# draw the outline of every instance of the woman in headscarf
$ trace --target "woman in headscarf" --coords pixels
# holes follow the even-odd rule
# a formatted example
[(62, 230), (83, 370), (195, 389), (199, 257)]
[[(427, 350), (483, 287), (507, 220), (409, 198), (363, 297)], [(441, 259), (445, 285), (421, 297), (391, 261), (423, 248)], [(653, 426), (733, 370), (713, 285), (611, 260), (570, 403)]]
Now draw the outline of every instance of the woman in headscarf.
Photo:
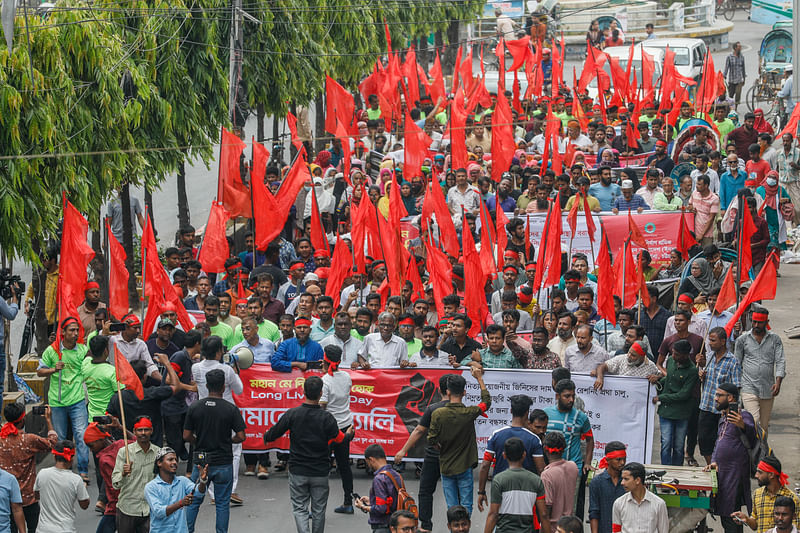
[(380, 191), (381, 195), (385, 194), (387, 189), (386, 185), (392, 178), (392, 166), (386, 167), (382, 167), (379, 172), (378, 182), (377, 185)]
[(404, 180), (400, 186), (400, 190), (402, 198), (403, 203), (407, 212), (409, 216), (415, 216), (419, 214), (416, 205), (416, 199), (413, 195), (411, 185), (409, 182)]
[(714, 278), (710, 265), (705, 258), (699, 257), (692, 262), (690, 269), (690, 274), (681, 284), (679, 288), (678, 294), (689, 294), (697, 305), (706, 303), (706, 299), (713, 289), (720, 287), (719, 281)]
[(760, 133), (767, 133), (774, 137), (774, 130), (772, 126), (769, 122), (765, 120), (764, 115), (763, 109), (757, 107), (753, 112), (755, 116), (755, 120), (753, 128)]
[(756, 193), (762, 196), (764, 200), (759, 209), (759, 215), (764, 216), (768, 224), (770, 236), (770, 241), (777, 246), (781, 250), (786, 250), (787, 233), (786, 222), (780, 211), (780, 204), (791, 202), (791, 198), (785, 188), (778, 184), (778, 179), (779, 175), (777, 171), (772, 170), (767, 173), (764, 183), (756, 189)]
[(619, 155), (618, 151), (612, 148), (602, 148), (598, 153), (597, 162), (596, 160), (595, 168), (599, 168), (601, 166), (608, 166), (612, 168), (620, 168), (619, 159)]
[(321, 150), (317, 155), (313, 162), (324, 170), (331, 166), (331, 153), (326, 150)]

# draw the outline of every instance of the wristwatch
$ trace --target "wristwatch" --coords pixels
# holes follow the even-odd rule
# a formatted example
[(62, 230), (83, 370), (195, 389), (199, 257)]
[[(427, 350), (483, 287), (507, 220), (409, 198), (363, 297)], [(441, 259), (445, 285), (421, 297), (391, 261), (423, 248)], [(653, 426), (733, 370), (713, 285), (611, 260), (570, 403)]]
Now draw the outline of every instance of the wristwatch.
[(486, 495), (486, 491), (485, 490), (483, 491), (478, 491), (477, 494), (480, 495)]

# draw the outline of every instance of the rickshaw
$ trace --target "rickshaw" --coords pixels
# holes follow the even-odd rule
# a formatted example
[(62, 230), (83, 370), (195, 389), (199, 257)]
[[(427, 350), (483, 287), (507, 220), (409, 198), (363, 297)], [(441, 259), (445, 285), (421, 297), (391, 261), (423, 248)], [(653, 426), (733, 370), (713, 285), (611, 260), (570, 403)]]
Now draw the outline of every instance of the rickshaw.
[(686, 144), (694, 139), (695, 133), (697, 129), (703, 129), (707, 131), (708, 140), (710, 145), (713, 150), (720, 150), (721, 145), (719, 137), (712, 127), (705, 120), (698, 118), (691, 118), (684, 123), (677, 135), (673, 144), (671, 156), (676, 165), (680, 164), (679, 156)]
[(747, 107), (751, 112), (757, 108), (763, 109), (766, 119), (777, 127), (779, 112), (776, 102), (777, 94), (781, 89), (786, 67), (792, 65), (792, 44), (791, 21), (782, 21), (773, 25), (773, 29), (764, 36), (759, 51), (759, 74), (754, 84), (749, 90), (746, 96)]

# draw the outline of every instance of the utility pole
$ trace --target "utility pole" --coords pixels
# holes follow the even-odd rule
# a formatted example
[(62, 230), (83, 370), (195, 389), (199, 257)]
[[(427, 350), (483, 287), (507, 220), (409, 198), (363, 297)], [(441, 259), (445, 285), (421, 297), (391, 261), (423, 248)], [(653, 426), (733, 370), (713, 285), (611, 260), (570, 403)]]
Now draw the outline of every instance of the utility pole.
[[(800, 36), (800, 0), (793, 0), (792, 5), (793, 5), (792, 18), (793, 23), (792, 28), (792, 35), (794, 36), (792, 40), (792, 61), (793, 69), (792, 78), (793, 82), (792, 89), (792, 99), (793, 105), (800, 101), (800, 84), (794, 81), (794, 72), (800, 72), (800, 38), (797, 36)], [(794, 108), (785, 110), (786, 114), (791, 114)]]
[(231, 0), (231, 5), (232, 11), (230, 41), (229, 60), (229, 111), (231, 122), (236, 128), (236, 105), (239, 83), (241, 79), (242, 47), (243, 42), (242, 27), (242, 0)]

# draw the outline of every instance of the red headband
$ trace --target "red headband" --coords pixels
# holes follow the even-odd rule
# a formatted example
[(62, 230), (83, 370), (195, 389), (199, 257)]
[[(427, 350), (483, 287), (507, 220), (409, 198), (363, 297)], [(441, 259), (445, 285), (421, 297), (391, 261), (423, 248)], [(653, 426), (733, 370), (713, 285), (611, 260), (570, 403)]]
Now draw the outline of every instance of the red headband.
[(507, 250), (509, 251), (504, 252), (504, 258), (513, 258), (515, 259), (519, 257), (518, 253), (512, 250)]
[(330, 253), (326, 250), (322, 249), (318, 250), (316, 250), (313, 255), (315, 257), (330, 257)]
[(66, 328), (69, 324), (73, 323), (80, 324), (77, 318), (70, 316), (66, 318), (61, 322), (61, 329), (62, 329)]
[(140, 320), (139, 319), (136, 315), (130, 314), (124, 318), (124, 321), (127, 325), (132, 326), (137, 326), (141, 324)]
[(309, 326), (309, 328), (312, 324), (311, 320), (310, 320), (306, 318), (300, 318), (296, 320), (295, 321), (295, 326)]
[(23, 412), (18, 418), (12, 421), (6, 422), (0, 429), (0, 439), (4, 439), (11, 435), (16, 435), (19, 433), (18, 429), (15, 424), (21, 421), (25, 418), (25, 412)]
[(563, 452), (565, 448), (561, 447), (544, 447), (544, 450), (551, 454), (558, 454)]
[(148, 418), (142, 418), (137, 422), (135, 423), (133, 427), (134, 429), (143, 428), (153, 428), (152, 421)]
[(328, 354), (323, 353), (323, 361), (327, 363), (329, 366), (329, 370), (328, 368), (327, 374), (333, 376), (333, 373), (337, 370), (340, 363), (340, 361), (338, 362), (334, 362), (329, 359), (327, 355)]
[(602, 469), (607, 468), (608, 464), (607, 459), (626, 458), (627, 454), (626, 450), (618, 450), (611, 452), (607, 453), (599, 462), (597, 466)]
[(640, 342), (634, 342), (631, 347), (632, 349), (637, 355), (641, 356), (645, 356), (646, 352), (645, 351), (639, 343)]
[(62, 453), (54, 449), (52, 450), (52, 454), (62, 458), (69, 462), (71, 461), (75, 454), (75, 449), (66, 447), (65, 446)]
[(243, 299), (237, 299), (236, 303), (237, 307), (239, 305), (247, 305), (247, 299), (241, 298)]
[(91, 281), (86, 284), (86, 289), (84, 290), (94, 289), (98, 289), (100, 288), (99, 283), (98, 283), (94, 281)]
[(510, 271), (516, 274), (517, 273), (517, 269), (515, 266), (511, 265), (507, 265), (503, 270), (504, 273)]
[(769, 465), (763, 461), (760, 461), (757, 466), (757, 469), (768, 473), (772, 473), (778, 476), (779, 481), (782, 486), (788, 485), (788, 475), (782, 472), (778, 472), (775, 468)]
[(289, 271), (294, 271), (302, 269), (305, 269), (305, 267), (304, 263), (300, 262), (298, 262), (290, 266)]
[(411, 318), (406, 318), (402, 320), (399, 323), (400, 326), (415, 326), (414, 320)]
[(691, 296), (687, 295), (689, 294), (684, 293), (679, 296), (678, 301), (681, 302), (689, 304), (693, 304), (695, 302), (694, 301)]
[(754, 312), (752, 315), (752, 320), (755, 321), (760, 321), (767, 322), (769, 318), (768, 314), (760, 312)]

